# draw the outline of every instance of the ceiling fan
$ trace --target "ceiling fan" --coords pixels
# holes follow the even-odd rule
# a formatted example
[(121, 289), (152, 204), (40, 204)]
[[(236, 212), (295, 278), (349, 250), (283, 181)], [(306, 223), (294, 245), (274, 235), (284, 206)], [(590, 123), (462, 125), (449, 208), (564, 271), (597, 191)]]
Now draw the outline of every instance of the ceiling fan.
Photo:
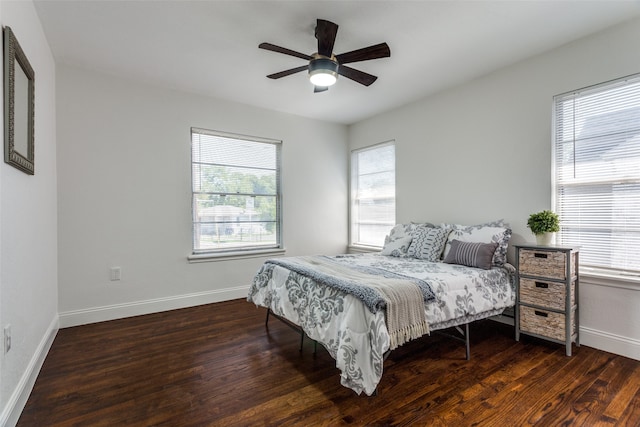
[(318, 41), (318, 51), (310, 55), (301, 53), (269, 43), (260, 43), (259, 48), (292, 56), (309, 61), (307, 65), (301, 66), (266, 76), (272, 79), (277, 79), (303, 71), (308, 70), (310, 80), (314, 87), (314, 92), (323, 92), (336, 82), (338, 74), (364, 85), (368, 86), (375, 82), (377, 77), (344, 65), (350, 63), (382, 58), (390, 56), (390, 49), (386, 43), (382, 43), (340, 54), (334, 55), (333, 50), (338, 28), (338, 24), (322, 19), (317, 19), (317, 25), (315, 31), (315, 36)]

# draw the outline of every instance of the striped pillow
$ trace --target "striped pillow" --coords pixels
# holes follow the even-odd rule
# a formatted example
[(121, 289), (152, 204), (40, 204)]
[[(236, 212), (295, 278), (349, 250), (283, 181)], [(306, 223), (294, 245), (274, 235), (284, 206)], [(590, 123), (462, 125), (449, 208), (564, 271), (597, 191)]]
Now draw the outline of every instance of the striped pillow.
[(457, 264), (485, 269), (490, 269), (492, 264), (492, 260), (498, 244), (494, 242), (490, 243), (470, 242), (465, 242), (455, 239), (450, 242), (451, 245), (448, 253), (444, 260), (444, 263)]
[(493, 265), (502, 266), (507, 262), (507, 247), (512, 234), (511, 228), (501, 220), (496, 222), (469, 226), (454, 224), (442, 224), (441, 227), (451, 229), (445, 249), (442, 258), (446, 258), (450, 249), (450, 242), (455, 239), (465, 242), (477, 242), (488, 243), (495, 242), (499, 244), (494, 254), (493, 261)]

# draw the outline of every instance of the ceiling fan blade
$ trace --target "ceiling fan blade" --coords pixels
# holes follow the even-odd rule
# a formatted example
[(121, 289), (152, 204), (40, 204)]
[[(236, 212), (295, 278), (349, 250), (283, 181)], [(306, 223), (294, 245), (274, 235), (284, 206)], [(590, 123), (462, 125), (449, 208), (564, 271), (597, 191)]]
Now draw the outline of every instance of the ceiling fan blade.
[(314, 86), (314, 93), (323, 92), (328, 90), (328, 87), (320, 86)]
[(338, 68), (338, 74), (348, 78), (366, 86), (370, 86), (374, 82), (377, 80), (377, 77), (367, 73), (346, 66), (340, 65)]
[(331, 57), (338, 29), (338, 25), (332, 22), (325, 20), (321, 19), (317, 19), (317, 24), (315, 32), (315, 36), (318, 41), (318, 54), (328, 57)]
[(379, 44), (336, 55), (336, 60), (341, 64), (350, 63), (388, 57), (390, 57), (390, 49), (386, 42)]
[(311, 60), (313, 58), (309, 55), (301, 53), (269, 43), (260, 43), (259, 48), (271, 51), (288, 55), (296, 57), (307, 60)]
[(269, 78), (272, 79), (277, 79), (302, 71), (308, 70), (308, 65), (303, 65), (305, 66), (302, 66), (287, 70), (272, 74), (266, 76)]

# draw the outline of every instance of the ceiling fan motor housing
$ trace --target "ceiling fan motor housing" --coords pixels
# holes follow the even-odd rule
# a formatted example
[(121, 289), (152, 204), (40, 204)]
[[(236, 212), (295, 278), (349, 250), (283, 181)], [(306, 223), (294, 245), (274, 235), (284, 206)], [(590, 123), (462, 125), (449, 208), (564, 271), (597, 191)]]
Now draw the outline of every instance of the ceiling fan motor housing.
[(333, 76), (333, 82), (320, 81), (320, 83), (316, 86), (327, 86), (331, 84), (337, 80), (339, 63), (336, 60), (323, 56), (316, 54), (309, 64), (309, 75), (311, 80), (313, 81), (315, 76), (320, 79), (320, 75), (325, 75), (322, 77), (331, 79)]

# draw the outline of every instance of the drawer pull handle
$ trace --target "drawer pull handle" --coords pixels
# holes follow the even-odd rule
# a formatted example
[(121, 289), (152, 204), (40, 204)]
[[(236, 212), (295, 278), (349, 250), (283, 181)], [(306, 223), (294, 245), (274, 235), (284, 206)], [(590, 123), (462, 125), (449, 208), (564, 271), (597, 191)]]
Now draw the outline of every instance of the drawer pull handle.
[(543, 317), (548, 317), (548, 313), (536, 310), (534, 311), (535, 315)]
[(547, 254), (543, 253), (535, 253), (534, 256), (536, 258), (545, 258), (545, 259), (547, 258)]
[(539, 288), (543, 288), (547, 289), (548, 287), (548, 283), (540, 282), (536, 281), (535, 284), (536, 287)]

